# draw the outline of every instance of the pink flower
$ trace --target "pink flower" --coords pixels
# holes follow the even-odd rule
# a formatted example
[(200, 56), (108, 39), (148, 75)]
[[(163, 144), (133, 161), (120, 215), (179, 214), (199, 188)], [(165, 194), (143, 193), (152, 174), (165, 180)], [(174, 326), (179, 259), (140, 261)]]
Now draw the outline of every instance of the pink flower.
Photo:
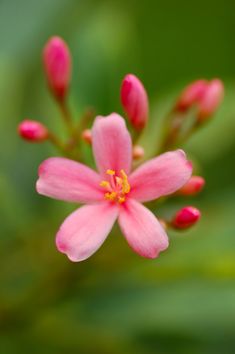
[(114, 112), (107, 117), (97, 117), (92, 130), (92, 145), (98, 173), (83, 164), (64, 158), (50, 158), (44, 161), (39, 168), (39, 178), (36, 186), (38, 193), (61, 200), (86, 204), (72, 213), (61, 226), (56, 237), (56, 243), (58, 250), (65, 254), (73, 261), (81, 261), (86, 259), (96, 252), (108, 235), (117, 219), (121, 229), (127, 241), (134, 251), (144, 257), (151, 258), (157, 257), (159, 253), (168, 247), (168, 239), (165, 231), (153, 213), (141, 204), (175, 192), (185, 184), (191, 176), (192, 170), (191, 164), (186, 158), (182, 150), (168, 152), (150, 160), (131, 173), (132, 153), (132, 144), (130, 135), (126, 127), (124, 119)]

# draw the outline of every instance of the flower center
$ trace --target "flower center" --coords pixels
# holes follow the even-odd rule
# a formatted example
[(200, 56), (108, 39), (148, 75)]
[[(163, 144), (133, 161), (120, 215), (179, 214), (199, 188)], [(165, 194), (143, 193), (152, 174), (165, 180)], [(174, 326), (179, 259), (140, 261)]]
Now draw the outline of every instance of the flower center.
[(106, 173), (109, 177), (109, 181), (105, 180), (101, 181), (100, 186), (104, 188), (105, 190), (104, 198), (107, 200), (114, 201), (119, 203), (123, 203), (126, 199), (126, 195), (130, 192), (130, 185), (128, 181), (128, 178), (124, 170), (120, 170), (120, 176), (117, 176), (115, 171), (113, 170), (107, 170)]

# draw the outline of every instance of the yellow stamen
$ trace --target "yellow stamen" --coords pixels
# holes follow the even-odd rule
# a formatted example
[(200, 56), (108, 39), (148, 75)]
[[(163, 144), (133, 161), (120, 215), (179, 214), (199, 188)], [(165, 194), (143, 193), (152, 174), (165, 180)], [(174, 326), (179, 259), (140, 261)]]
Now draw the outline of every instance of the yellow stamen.
[(117, 193), (116, 192), (112, 192), (110, 193), (105, 193), (105, 199), (112, 201), (114, 201), (116, 199), (117, 195)]
[(110, 183), (109, 182), (104, 180), (105, 181), (101, 181), (100, 186), (106, 188), (110, 188)]
[(106, 174), (111, 175), (111, 176), (115, 175), (115, 171), (110, 169), (109, 168), (106, 172)]
[(116, 171), (109, 169), (105, 172), (110, 176), (110, 182), (106, 180), (104, 180), (100, 182), (100, 186), (106, 189), (104, 196), (105, 199), (113, 202), (124, 203), (126, 199), (126, 193), (127, 195), (130, 191), (130, 185), (128, 181), (128, 178), (124, 170), (120, 170), (120, 175), (118, 176), (114, 176), (116, 175)]
[(118, 177), (115, 177), (116, 183), (120, 186), (122, 186), (122, 178)]
[(122, 191), (125, 195), (126, 194), (130, 192), (130, 184), (129, 184), (127, 176), (125, 172), (123, 171), (125, 170), (121, 170), (120, 173), (122, 177)]
[(119, 203), (123, 203), (125, 201), (125, 197), (119, 197), (118, 200)]

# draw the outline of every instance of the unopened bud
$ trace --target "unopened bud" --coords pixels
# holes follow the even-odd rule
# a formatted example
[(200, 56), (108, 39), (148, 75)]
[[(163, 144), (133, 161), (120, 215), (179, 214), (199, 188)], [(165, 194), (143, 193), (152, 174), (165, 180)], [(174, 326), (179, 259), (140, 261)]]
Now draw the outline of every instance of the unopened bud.
[(71, 60), (69, 48), (63, 39), (57, 36), (56, 36), (49, 39), (45, 46), (43, 50), (43, 60), (44, 68), (49, 87), (57, 100), (62, 101), (65, 99), (69, 87), (71, 75)]
[(175, 108), (177, 111), (184, 112), (191, 108), (195, 103), (198, 103), (203, 96), (206, 90), (207, 90), (207, 86), (208, 84), (206, 80), (197, 80), (186, 87), (181, 94), (176, 104), (176, 108)]
[(217, 79), (213, 79), (208, 85), (207, 89), (199, 103), (199, 107), (198, 118), (199, 122), (203, 121), (214, 114), (222, 101), (224, 96), (224, 86), (221, 80)]
[(139, 159), (143, 157), (145, 152), (143, 147), (139, 145), (135, 145), (133, 148), (133, 159)]
[(92, 137), (91, 130), (89, 129), (85, 129), (82, 133), (82, 139), (86, 142), (90, 144), (92, 143)]
[(40, 142), (45, 140), (48, 139), (49, 133), (47, 128), (41, 123), (37, 121), (29, 120), (23, 120), (18, 126), (18, 132), (21, 137), (26, 140), (33, 142)]
[(200, 211), (194, 207), (190, 206), (187, 206), (178, 211), (174, 217), (171, 223), (171, 226), (177, 229), (186, 229), (191, 227), (192, 226), (200, 219), (201, 215)]
[(186, 196), (190, 196), (200, 193), (203, 188), (205, 184), (205, 181), (203, 177), (199, 176), (192, 176), (189, 180), (178, 192), (178, 194)]
[(124, 79), (121, 86), (121, 100), (123, 108), (135, 129), (139, 130), (143, 129), (147, 122), (148, 118), (148, 99), (147, 94), (143, 85), (139, 79), (133, 74), (127, 74)]

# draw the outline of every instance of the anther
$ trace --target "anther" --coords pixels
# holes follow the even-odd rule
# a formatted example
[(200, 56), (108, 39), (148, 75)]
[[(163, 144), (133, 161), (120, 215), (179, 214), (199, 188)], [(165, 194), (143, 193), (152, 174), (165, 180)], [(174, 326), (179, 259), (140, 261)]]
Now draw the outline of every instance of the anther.
[(106, 188), (110, 188), (110, 183), (107, 181), (101, 181), (100, 186)]
[(122, 191), (125, 195), (126, 194), (130, 192), (130, 185), (129, 185), (127, 176), (125, 172), (123, 171), (125, 170), (121, 170), (120, 173), (122, 177)]
[(110, 169), (109, 168), (106, 172), (106, 174), (111, 175), (111, 176), (115, 175), (115, 171)]

